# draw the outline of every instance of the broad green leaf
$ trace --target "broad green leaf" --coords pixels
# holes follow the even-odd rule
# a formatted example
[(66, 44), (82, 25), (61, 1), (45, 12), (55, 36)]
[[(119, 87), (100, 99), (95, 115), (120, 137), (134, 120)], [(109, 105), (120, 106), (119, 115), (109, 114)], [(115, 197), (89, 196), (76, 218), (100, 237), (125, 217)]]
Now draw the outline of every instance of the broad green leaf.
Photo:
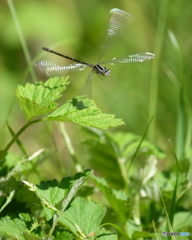
[[(75, 224), (76, 224), (83, 234), (88, 235), (96, 231), (100, 224), (103, 218), (106, 211), (106, 208), (99, 204), (95, 203), (91, 201), (87, 201), (83, 198), (79, 197), (76, 197), (70, 204), (64, 213), (63, 213), (66, 217), (68, 219)], [(72, 232), (78, 236), (78, 231), (76, 227), (63, 217), (61, 217), (59, 221), (60, 222), (66, 226), (68, 226)]]
[[(30, 230), (30, 227), (32, 223), (30, 217), (27, 222), (25, 219), (21, 219), (24, 218), (24, 215), (19, 216), (21, 217), (9, 216), (7, 216), (0, 219), (0, 232), (4, 234), (15, 238), (17, 236), (18, 239), (22, 240), (26, 239), (22, 236), (22, 232), (26, 230)], [(28, 216), (29, 218), (29, 215)]]
[(48, 116), (47, 120), (59, 121), (70, 122), (76, 123), (82, 126), (89, 126), (101, 129), (106, 129), (109, 127), (116, 127), (125, 123), (120, 119), (114, 119), (115, 116), (111, 114), (103, 114), (96, 106), (93, 100), (91, 100), (84, 96), (80, 96), (82, 97), (77, 97), (72, 99)]
[(124, 192), (122, 191), (117, 191), (112, 189), (108, 187), (104, 179), (99, 178), (94, 175), (91, 178), (107, 199), (109, 202), (114, 211), (122, 223), (124, 225), (126, 221), (131, 210), (131, 206), (128, 201), (127, 198), (128, 198)]
[[(43, 180), (40, 184), (40, 186), (37, 186), (38, 195), (40, 198), (45, 198), (52, 206), (56, 206), (58, 210), (63, 212), (66, 208), (74, 196), (88, 178), (93, 174), (93, 170), (87, 170), (82, 173), (77, 173), (73, 178), (67, 177), (69, 178), (63, 178), (61, 182), (59, 183), (55, 180), (43, 182)], [(53, 217), (54, 211), (43, 204), (43, 205), (47, 220), (49, 220)], [(55, 214), (54, 218), (54, 222), (58, 220), (59, 216)]]
[(57, 78), (51, 78), (44, 83), (40, 82), (38, 82), (34, 84), (27, 83), (24, 87), (20, 85), (18, 87), (16, 91), (16, 95), (17, 97), (22, 110), (28, 122), (34, 118), (43, 114), (53, 111), (57, 108), (57, 104), (54, 101), (61, 97), (61, 92), (63, 92), (66, 88), (69, 83), (67, 78), (63, 78), (65, 77), (60, 78), (56, 77)]

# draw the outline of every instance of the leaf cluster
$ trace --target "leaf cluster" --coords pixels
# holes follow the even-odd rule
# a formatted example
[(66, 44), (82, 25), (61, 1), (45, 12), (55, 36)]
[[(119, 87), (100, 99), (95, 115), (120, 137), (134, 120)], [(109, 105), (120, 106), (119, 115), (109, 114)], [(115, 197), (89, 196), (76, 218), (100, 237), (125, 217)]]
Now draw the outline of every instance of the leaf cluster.
[[(110, 127), (116, 127), (123, 124), (122, 120), (114, 118), (114, 115), (101, 113), (93, 101), (84, 96), (76, 97), (59, 107), (55, 102), (66, 88), (69, 83), (67, 78), (53, 78), (44, 83), (28, 84), (17, 88), (16, 95), (27, 122), (16, 134), (8, 124), (8, 128), (13, 138), (7, 146), (1, 153), (1, 177), (0, 181), (1, 185), (0, 211), (1, 215), (0, 224), (0, 235), (22, 240), (47, 239), (61, 240), (86, 239), (112, 240), (121, 239), (131, 239), (157, 237), (167, 227), (171, 233), (174, 228), (179, 230), (184, 227), (184, 220), (187, 227), (191, 228), (190, 212), (182, 210), (176, 213), (176, 204), (191, 187), (189, 163), (185, 158), (179, 164), (175, 153), (176, 165), (169, 177), (157, 170), (157, 162), (166, 156), (164, 152), (152, 143), (144, 139), (149, 126), (142, 137), (131, 133), (118, 132), (112, 133), (102, 131)], [(42, 181), (38, 185), (25, 180), (21, 181), (17, 179), (20, 171), (24, 180), (28, 173), (34, 171), (41, 179), (41, 172), (38, 168), (39, 163), (46, 160), (52, 154), (51, 150), (40, 150), (29, 157), (19, 137), (25, 129), (34, 123), (44, 121), (72, 122), (85, 127), (84, 131), (87, 135), (86, 139), (80, 142), (88, 149), (89, 162), (92, 167), (102, 178), (95, 176), (93, 170), (89, 169), (78, 173), (73, 177), (64, 177), (59, 183), (56, 179), (52, 180)], [(60, 127), (77, 170), (82, 168), (64, 128)], [(15, 141), (24, 155), (17, 157), (12, 153), (7, 154), (8, 150)], [(158, 228), (151, 224), (154, 219), (158, 223), (163, 222)], [(174, 224), (174, 217), (178, 215), (180, 219)], [(178, 189), (182, 190), (180, 194), (176, 193)], [(160, 202), (161, 200), (164, 206), (163, 211)], [(147, 209), (151, 214), (146, 214)], [(182, 176), (179, 181), (178, 175)]]

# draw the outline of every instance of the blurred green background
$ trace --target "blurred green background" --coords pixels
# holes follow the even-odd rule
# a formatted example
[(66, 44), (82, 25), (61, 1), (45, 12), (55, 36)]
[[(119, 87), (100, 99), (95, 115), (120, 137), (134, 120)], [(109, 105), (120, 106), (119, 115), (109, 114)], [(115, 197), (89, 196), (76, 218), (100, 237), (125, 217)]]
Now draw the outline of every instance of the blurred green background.
[[(135, 17), (135, 21), (130, 25), (127, 31), (106, 55), (102, 61), (115, 57), (147, 51), (155, 53), (159, 37), (161, 42), (160, 54), (155, 56), (159, 59), (157, 66), (158, 80), (157, 94), (154, 94), (151, 84), (154, 65), (153, 60), (142, 63), (111, 66), (111, 75), (103, 80), (93, 75), (93, 88), (92, 97), (102, 112), (113, 113), (127, 124), (119, 128), (119, 130), (132, 132), (139, 135), (143, 134), (151, 117), (155, 113), (156, 123), (151, 140), (165, 151), (171, 148), (167, 140), (171, 140), (175, 145), (176, 141), (176, 127), (178, 119), (178, 111), (180, 98), (179, 83), (181, 76), (180, 70), (182, 64), (184, 73), (182, 76), (185, 83), (184, 95), (190, 106), (192, 85), (191, 80), (192, 75), (191, 64), (192, 37), (191, 30), (192, 0), (158, 1), (146, 0), (141, 1), (113, 0), (69, 0), (47, 0), (29, 1), (16, 0), (13, 1), (24, 37), (32, 59), (40, 54), (42, 47), (49, 47), (64, 54), (93, 64), (97, 62), (103, 41), (104, 41), (109, 20), (111, 16), (108, 12), (114, 7), (122, 9), (130, 13)], [(16, 133), (26, 122), (15, 96), (15, 88), (19, 83), (33, 82), (29, 73), (25, 79), (23, 74), (28, 67), (17, 31), (6, 0), (1, 0), (0, 5), (0, 123), (1, 134), (0, 139), (1, 149), (12, 139), (4, 123), (7, 121)], [(29, 127), (20, 139), (24, 142), (26, 148), (31, 154), (41, 148), (53, 148), (52, 138), (48, 132), (46, 123)], [(64, 102), (79, 94), (89, 72), (88, 69), (81, 72), (77, 72), (70, 75), (70, 85), (64, 93), (61, 101)], [(78, 147), (82, 137), (78, 127), (72, 124), (66, 124), (73, 144), (77, 147), (77, 151), (83, 158), (83, 153)], [(54, 125), (54, 138), (59, 149), (63, 155), (70, 172), (71, 166), (65, 144)], [(181, 57), (179, 62), (173, 45), (168, 34), (169, 30), (173, 32), (179, 44)], [(162, 11), (160, 20), (165, 21), (165, 28), (161, 35), (157, 34), (159, 14)], [(47, 175), (53, 177), (57, 174), (57, 169), (50, 163)], [(47, 53), (43, 53), (42, 59), (49, 59), (56, 60), (54, 55)], [(157, 101), (154, 111), (150, 111), (149, 106)], [(163, 9), (162, 2), (168, 2), (167, 11)], [(11, 150), (20, 153), (15, 144)], [(39, 80), (46, 80), (41, 76), (37, 76)], [(61, 64), (63, 59), (59, 59)], [(185, 128), (185, 133), (189, 130)]]

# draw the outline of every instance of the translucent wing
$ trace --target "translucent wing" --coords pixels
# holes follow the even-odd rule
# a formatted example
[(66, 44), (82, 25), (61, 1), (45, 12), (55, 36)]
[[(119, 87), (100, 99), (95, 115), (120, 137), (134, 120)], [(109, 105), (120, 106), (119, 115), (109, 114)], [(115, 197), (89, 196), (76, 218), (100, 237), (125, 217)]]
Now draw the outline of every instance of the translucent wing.
[(92, 86), (92, 79), (93, 71), (92, 69), (88, 76), (84, 85), (80, 94), (81, 95), (85, 95), (89, 97), (90, 98), (91, 98)]
[(43, 60), (34, 64), (34, 67), (40, 71), (42, 73), (50, 77), (57, 76), (62, 76), (74, 71), (80, 71), (84, 70), (87, 66), (88, 65), (80, 64), (81, 63), (76, 63), (60, 66), (50, 61), (44, 60)]
[(110, 38), (119, 36), (119, 34), (125, 30), (134, 19), (132, 15), (129, 13), (125, 11), (115, 8), (114, 8), (110, 10), (110, 13), (112, 13), (111, 20), (110, 18), (108, 29), (107, 28), (108, 33), (106, 39), (107, 41)]
[(117, 64), (126, 64), (131, 63), (144, 62), (144, 61), (153, 59), (156, 56), (152, 53), (147, 52), (143, 53), (139, 53), (131, 55), (110, 59), (112, 60), (105, 61), (99, 64), (108, 64), (112, 65)]
[(125, 31), (126, 29), (134, 19), (132, 15), (125, 11), (115, 8), (114, 8), (110, 10), (110, 13), (112, 13), (111, 19), (110, 19), (107, 31), (108, 32), (104, 43), (102, 47), (101, 53), (99, 59), (103, 56), (104, 52), (108, 49), (113, 41), (119, 37), (120, 37), (121, 33)]

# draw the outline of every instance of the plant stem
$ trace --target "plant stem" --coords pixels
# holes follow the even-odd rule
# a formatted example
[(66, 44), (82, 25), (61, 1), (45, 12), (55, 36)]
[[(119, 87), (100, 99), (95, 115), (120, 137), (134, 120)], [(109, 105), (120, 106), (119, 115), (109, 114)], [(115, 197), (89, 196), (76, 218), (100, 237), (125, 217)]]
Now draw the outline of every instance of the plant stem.
[(5, 148), (1, 153), (0, 156), (0, 162), (3, 161), (3, 160), (6, 155), (8, 151), (12, 145), (25, 130), (28, 127), (33, 124), (38, 122), (45, 121), (47, 120), (45, 119), (39, 119), (29, 122), (27, 122), (15, 135)]

